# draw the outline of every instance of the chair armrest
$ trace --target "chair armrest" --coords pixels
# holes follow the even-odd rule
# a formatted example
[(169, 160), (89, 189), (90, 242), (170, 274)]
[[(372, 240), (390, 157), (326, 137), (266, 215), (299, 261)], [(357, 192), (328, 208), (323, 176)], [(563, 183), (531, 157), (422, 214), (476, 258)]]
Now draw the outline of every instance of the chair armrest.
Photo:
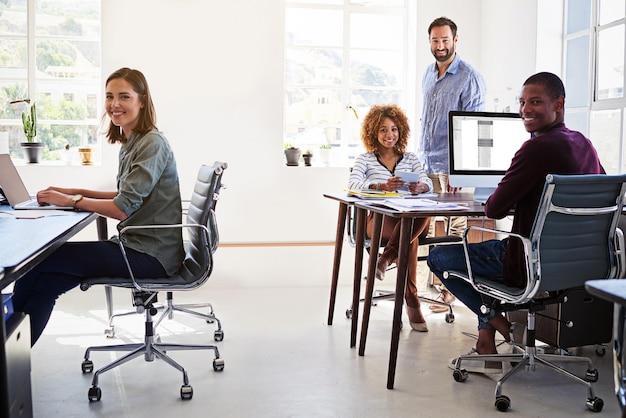
[(615, 241), (616, 253), (618, 256), (618, 263), (619, 273), (617, 278), (624, 278), (626, 275), (626, 251), (625, 247), (624, 234), (620, 227), (616, 228)]
[[(468, 226), (464, 232), (462, 245), (463, 245), (467, 274), (463, 272), (450, 271), (444, 272), (445, 275), (459, 278), (466, 281), (471, 284), (473, 288), (479, 292), (499, 299), (509, 303), (521, 303), (527, 300), (536, 290), (533, 283), (535, 265), (538, 261), (531, 248), (531, 241), (527, 238), (517, 233), (478, 226)], [(526, 270), (526, 287), (524, 292), (520, 294), (506, 291), (504, 284), (500, 290), (494, 286), (490, 286), (476, 279), (473, 273), (469, 255), (469, 243), (468, 238), (469, 232), (471, 229), (505, 235), (509, 238), (519, 239), (523, 246)]]
[(140, 291), (150, 292), (155, 290), (142, 287), (137, 281), (131, 267), (121, 238), (123, 234), (130, 230), (151, 229), (165, 229), (178, 228), (182, 229), (187, 228), (198, 228), (205, 236), (207, 244), (207, 251), (211, 256), (210, 245), (210, 234), (209, 230), (205, 225), (195, 224), (173, 224), (169, 225), (154, 225), (128, 226), (121, 229), (119, 235), (118, 244), (128, 270), (134, 288)]

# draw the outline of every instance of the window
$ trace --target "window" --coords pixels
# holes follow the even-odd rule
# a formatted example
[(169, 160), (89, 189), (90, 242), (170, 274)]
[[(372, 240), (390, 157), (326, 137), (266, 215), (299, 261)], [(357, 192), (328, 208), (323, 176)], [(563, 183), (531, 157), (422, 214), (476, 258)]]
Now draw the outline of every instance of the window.
[[(395, 103), (403, 107), (407, 107), (407, 49), (408, 16), (406, 0), (287, 0), (285, 20), (285, 99), (284, 146), (294, 145), (304, 151), (309, 150), (314, 154), (322, 147), (331, 147), (331, 164), (337, 166), (351, 166), (355, 156), (363, 152), (360, 139), (360, 121), (373, 104)], [(315, 165), (321, 165), (319, 159)]]
[[(579, 130), (588, 135), (597, 149), (605, 169), (610, 173), (621, 173), (626, 171), (624, 127), (624, 112), (626, 108), (626, 98), (624, 94), (625, 76), (624, 72), (625, 58), (625, 24), (626, 0), (568, 0), (566, 14), (565, 57), (565, 82), (567, 90), (566, 111), (566, 120), (570, 128)], [(580, 63), (590, 63), (585, 66)]]
[(0, 106), (0, 131), (8, 132), (10, 154), (17, 159), (23, 158), (19, 143), (25, 141), (21, 123), (21, 113), (25, 106), (24, 102), (10, 105), (11, 101), (29, 99), (37, 103), (37, 135), (36, 140), (45, 144), (44, 161), (62, 160), (65, 147), (93, 146), (98, 144), (99, 112), (98, 107), (101, 87), (100, 76), (100, 0), (0, 0), (0, 99), (4, 106)]

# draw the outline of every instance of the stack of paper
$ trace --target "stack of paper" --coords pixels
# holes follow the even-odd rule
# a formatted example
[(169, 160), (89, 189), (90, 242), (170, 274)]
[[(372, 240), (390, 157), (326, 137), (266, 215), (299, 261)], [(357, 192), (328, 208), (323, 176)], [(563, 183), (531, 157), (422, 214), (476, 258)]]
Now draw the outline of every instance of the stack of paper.
[(425, 199), (385, 199), (382, 203), (383, 205), (399, 211), (408, 211), (406, 212), (424, 210), (428, 211), (433, 210), (467, 210), (469, 207), (456, 203), (440, 202), (433, 200), (423, 198)]
[(357, 190), (347, 190), (347, 193), (351, 196), (358, 197), (364, 199), (368, 199), (383, 200), (392, 198), (422, 199), (425, 198), (433, 198), (439, 196), (435, 193), (425, 193), (414, 195), (402, 190), (394, 192), (383, 191), (372, 189), (361, 189)]

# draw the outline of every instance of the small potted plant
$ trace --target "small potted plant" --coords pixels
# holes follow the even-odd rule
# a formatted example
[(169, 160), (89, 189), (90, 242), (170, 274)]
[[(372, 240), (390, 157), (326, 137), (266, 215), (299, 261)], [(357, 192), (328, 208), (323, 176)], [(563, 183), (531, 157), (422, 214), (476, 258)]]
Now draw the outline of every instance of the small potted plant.
[(36, 103), (31, 101), (30, 99), (22, 99), (20, 100), (13, 101), (9, 104), (26, 103), (26, 109), (21, 113), (23, 130), (26, 138), (26, 142), (21, 142), (20, 144), (24, 153), (25, 158), (28, 163), (38, 163), (41, 159), (44, 148), (44, 144), (40, 142), (34, 141), (37, 134), (37, 126)]
[(299, 160), (301, 152), (300, 149), (292, 145), (292, 144), (287, 143), (284, 145), (285, 149), (284, 150), (285, 156), (287, 160), (287, 166), (298, 166), (299, 164)]
[(330, 162), (331, 150), (331, 145), (327, 144), (322, 144), (324, 145), (320, 145), (319, 154), (319, 159), (320, 163), (327, 166)]
[(309, 150), (305, 150), (307, 151), (303, 154), (302, 155), (305, 165), (306, 166), (311, 166), (311, 163), (313, 155), (311, 151)]

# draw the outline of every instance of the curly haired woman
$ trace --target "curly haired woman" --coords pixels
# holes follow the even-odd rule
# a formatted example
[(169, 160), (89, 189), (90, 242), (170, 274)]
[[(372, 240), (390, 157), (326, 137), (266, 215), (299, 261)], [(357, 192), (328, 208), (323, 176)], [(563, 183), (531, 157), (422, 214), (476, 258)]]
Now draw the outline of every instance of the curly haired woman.
[[(407, 117), (396, 104), (374, 105), (365, 117), (361, 129), (361, 139), (367, 152), (357, 157), (349, 178), (349, 189), (373, 189), (387, 191), (396, 191), (406, 185), (410, 193), (414, 194), (432, 192), (433, 185), (416, 154), (406, 151), (410, 130)], [(421, 312), (416, 283), (417, 273), (417, 252), (420, 238), (427, 235), (430, 218), (418, 218), (414, 220), (411, 244), (409, 249), (408, 276), (405, 298), (411, 329), (422, 332), (428, 331), (426, 322)], [(384, 217), (381, 237), (385, 247), (377, 262), (376, 277), (381, 281), (384, 277), (384, 273), (389, 265), (397, 262), (400, 230), (400, 218)], [(394, 174), (398, 171), (409, 171), (419, 174), (419, 182), (407, 184)], [(367, 223), (367, 235), (372, 237), (373, 217), (370, 212)]]

